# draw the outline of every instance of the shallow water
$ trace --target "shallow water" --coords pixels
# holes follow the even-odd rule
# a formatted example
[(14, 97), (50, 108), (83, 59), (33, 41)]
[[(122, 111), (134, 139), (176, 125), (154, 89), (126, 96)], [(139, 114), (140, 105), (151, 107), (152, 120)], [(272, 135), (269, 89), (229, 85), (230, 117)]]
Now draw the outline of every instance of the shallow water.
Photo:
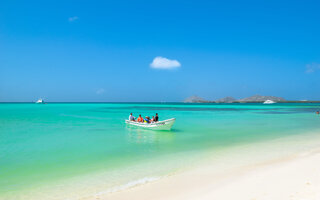
[[(12, 103), (1, 103), (0, 108), (0, 195), (17, 199), (22, 191), (26, 194), (41, 185), (47, 185), (61, 187), (65, 185), (65, 180), (75, 180), (79, 183), (84, 183), (80, 188), (85, 188), (90, 184), (97, 188), (94, 192), (99, 192), (106, 187), (113, 188), (118, 185), (125, 184), (148, 177), (156, 177), (167, 174), (180, 169), (196, 161), (198, 157), (207, 152), (223, 151), (240, 144), (250, 144), (288, 136), (306, 134), (320, 130), (320, 116), (314, 113), (320, 109), (320, 104), (275, 104), (271, 105), (255, 104), (197, 104), (169, 103), (54, 103), (43, 104)], [(151, 116), (158, 112), (161, 119), (173, 118), (177, 119), (172, 131), (152, 131), (125, 126), (124, 119), (128, 118), (130, 111), (136, 116), (139, 114)]]

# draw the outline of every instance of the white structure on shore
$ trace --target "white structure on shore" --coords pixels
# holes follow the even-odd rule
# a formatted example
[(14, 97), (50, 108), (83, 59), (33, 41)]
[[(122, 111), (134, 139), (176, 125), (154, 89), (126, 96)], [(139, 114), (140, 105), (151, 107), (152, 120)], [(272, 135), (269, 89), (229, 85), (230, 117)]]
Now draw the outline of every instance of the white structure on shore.
[(263, 104), (273, 104), (277, 102), (270, 100), (266, 100), (266, 102), (265, 100)]

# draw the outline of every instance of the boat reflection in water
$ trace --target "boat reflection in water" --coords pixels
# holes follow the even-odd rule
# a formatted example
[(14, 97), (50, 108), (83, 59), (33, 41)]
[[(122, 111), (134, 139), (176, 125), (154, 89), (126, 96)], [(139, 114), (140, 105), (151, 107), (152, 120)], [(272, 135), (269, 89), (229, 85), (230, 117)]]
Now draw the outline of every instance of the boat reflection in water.
[(174, 131), (166, 132), (162, 131), (158, 131), (143, 129), (137, 128), (133, 126), (126, 126), (128, 127), (126, 129), (128, 133), (127, 134), (128, 141), (131, 143), (142, 144), (155, 144), (168, 143), (173, 141), (175, 136)]

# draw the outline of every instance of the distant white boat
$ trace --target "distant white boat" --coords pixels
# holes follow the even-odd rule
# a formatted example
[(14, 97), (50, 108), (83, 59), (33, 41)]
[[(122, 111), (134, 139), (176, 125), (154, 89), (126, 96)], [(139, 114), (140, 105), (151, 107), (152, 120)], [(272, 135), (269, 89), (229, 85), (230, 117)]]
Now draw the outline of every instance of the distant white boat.
[(40, 104), (44, 103), (43, 99), (39, 99), (35, 102), (38, 104)]
[(174, 118), (170, 119), (169, 119), (161, 121), (150, 123), (142, 123), (134, 121), (125, 120), (126, 124), (127, 124), (138, 127), (154, 130), (171, 130), (172, 127), (176, 119)]
[(273, 104), (277, 102), (271, 100), (267, 100), (262, 104)]

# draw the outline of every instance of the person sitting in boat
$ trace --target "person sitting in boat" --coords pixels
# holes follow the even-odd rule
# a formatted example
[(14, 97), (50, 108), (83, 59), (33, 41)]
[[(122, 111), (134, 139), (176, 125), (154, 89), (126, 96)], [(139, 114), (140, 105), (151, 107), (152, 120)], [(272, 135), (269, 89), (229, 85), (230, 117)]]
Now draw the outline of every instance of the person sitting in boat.
[(155, 118), (154, 122), (158, 122), (159, 119), (158, 114), (157, 112)]
[(135, 121), (135, 118), (131, 112), (129, 116), (129, 121)]
[(153, 115), (152, 118), (150, 121), (151, 123), (155, 122), (155, 117)]
[(141, 116), (141, 114), (140, 114), (137, 120), (137, 122), (143, 122), (144, 120)]
[(150, 117), (146, 116), (144, 120), (146, 123), (150, 123)]

